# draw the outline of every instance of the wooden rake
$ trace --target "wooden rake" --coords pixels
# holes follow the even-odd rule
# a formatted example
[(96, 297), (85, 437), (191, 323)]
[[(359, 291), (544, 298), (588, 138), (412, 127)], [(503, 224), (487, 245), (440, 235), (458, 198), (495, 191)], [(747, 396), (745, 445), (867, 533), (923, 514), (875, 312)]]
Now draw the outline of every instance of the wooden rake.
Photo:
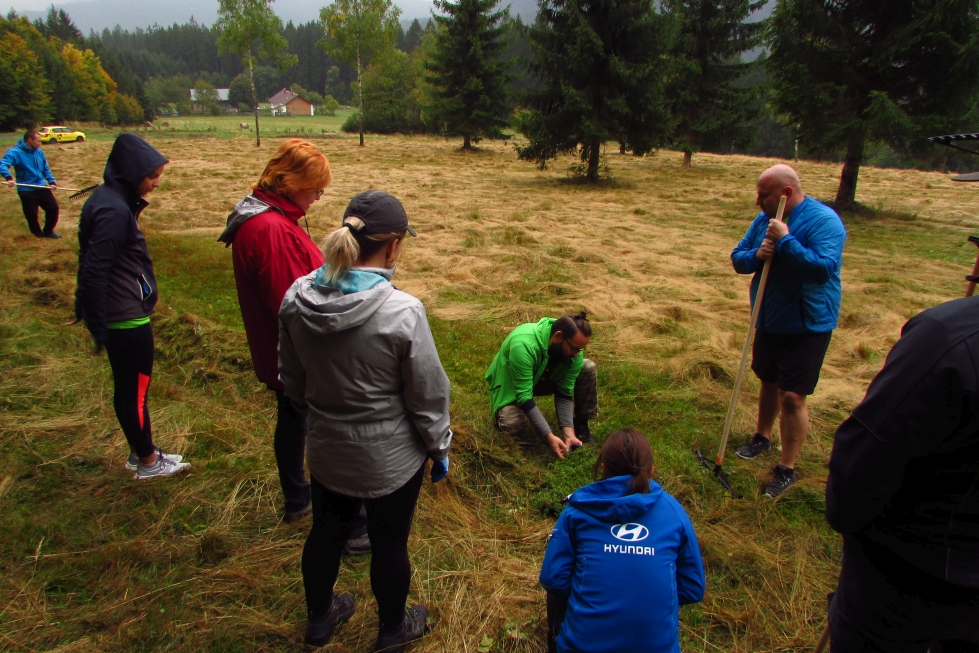
[(58, 190), (75, 193), (68, 197), (69, 202), (75, 203), (88, 197), (98, 186), (98, 184), (81, 189), (65, 188), (59, 187), (52, 189), (48, 186), (20, 183), (16, 183), (16, 186), (44, 189)]
[[(727, 444), (730, 434), (751, 347), (758, 317), (761, 308), (767, 281), (771, 267), (772, 259), (767, 259), (764, 264), (750, 318), (749, 325), (734, 385), (732, 396), (723, 429), (722, 437), (715, 462), (710, 461), (703, 456), (700, 450), (695, 451), (700, 464), (711, 471), (720, 484), (731, 493), (733, 498), (743, 498), (733, 488), (727, 475), (722, 468)], [(782, 221), (787, 197), (783, 195), (780, 199), (776, 217), (777, 221)]]

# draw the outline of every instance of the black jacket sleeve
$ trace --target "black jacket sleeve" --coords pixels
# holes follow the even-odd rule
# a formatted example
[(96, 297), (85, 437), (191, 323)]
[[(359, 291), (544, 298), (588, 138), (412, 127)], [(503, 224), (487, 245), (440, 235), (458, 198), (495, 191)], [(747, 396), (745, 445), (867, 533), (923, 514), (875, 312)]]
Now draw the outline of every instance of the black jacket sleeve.
[(79, 261), (78, 284), (78, 301), (76, 307), (76, 315), (80, 311), (88, 329), (97, 340), (106, 332), (105, 307), (110, 281), (110, 277), (117, 255), (129, 237), (131, 214), (111, 205), (95, 210), (88, 220), (85, 247)]
[(891, 350), (883, 368), (872, 382), (864, 399), (836, 432), (831, 456), (826, 498), (826, 517), (833, 529), (845, 534), (858, 532), (869, 524), (885, 507), (906, 481), (905, 475), (909, 462), (932, 451), (959, 427), (976, 387), (974, 360), (968, 341), (942, 320), (942, 314), (927, 311), (906, 323), (900, 339)]

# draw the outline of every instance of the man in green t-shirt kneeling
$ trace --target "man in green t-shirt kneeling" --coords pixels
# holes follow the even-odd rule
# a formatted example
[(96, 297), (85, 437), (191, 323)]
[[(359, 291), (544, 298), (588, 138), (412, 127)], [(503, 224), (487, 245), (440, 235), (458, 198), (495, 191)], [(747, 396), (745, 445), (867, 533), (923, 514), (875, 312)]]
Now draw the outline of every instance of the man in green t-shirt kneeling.
[[(536, 323), (528, 323), (518, 326), (508, 335), (485, 375), (490, 388), (491, 405), (497, 429), (510, 433), (517, 433), (532, 424), (548, 448), (560, 459), (571, 449), (593, 440), (587, 422), (597, 417), (597, 368), (594, 362), (584, 358), (583, 351), (591, 338), (591, 327), (584, 312), (559, 318), (543, 318)], [(534, 401), (534, 396), (554, 395), (555, 409), (563, 438), (556, 436)]]

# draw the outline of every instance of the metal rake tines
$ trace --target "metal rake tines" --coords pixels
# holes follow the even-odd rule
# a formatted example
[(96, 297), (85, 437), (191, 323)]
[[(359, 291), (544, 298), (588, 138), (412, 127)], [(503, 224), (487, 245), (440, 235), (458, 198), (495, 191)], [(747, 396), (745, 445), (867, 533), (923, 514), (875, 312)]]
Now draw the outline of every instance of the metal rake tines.
[(100, 185), (96, 184), (79, 190), (73, 194), (68, 197), (69, 202), (74, 203), (85, 199)]
[(695, 452), (700, 464), (707, 469), (710, 470), (721, 486), (723, 487), (731, 494), (732, 498), (739, 499), (744, 497), (735, 490), (731, 484), (730, 480), (725, 471), (723, 470), (722, 465), (708, 459), (703, 456), (701, 451), (698, 448)]

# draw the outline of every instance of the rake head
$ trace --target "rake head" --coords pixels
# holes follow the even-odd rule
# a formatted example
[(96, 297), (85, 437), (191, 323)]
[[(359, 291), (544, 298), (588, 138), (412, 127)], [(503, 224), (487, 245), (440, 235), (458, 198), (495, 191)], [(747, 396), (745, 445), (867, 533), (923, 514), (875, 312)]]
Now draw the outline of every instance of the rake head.
[(69, 196), (69, 202), (76, 203), (85, 199), (100, 185), (96, 184), (82, 189), (76, 192)]
[(701, 451), (698, 448), (695, 452), (699, 462), (702, 466), (711, 471), (717, 481), (731, 494), (732, 498), (738, 499), (743, 498), (732, 486), (729, 478), (723, 469), (721, 464), (715, 462), (708, 459), (703, 456)]

